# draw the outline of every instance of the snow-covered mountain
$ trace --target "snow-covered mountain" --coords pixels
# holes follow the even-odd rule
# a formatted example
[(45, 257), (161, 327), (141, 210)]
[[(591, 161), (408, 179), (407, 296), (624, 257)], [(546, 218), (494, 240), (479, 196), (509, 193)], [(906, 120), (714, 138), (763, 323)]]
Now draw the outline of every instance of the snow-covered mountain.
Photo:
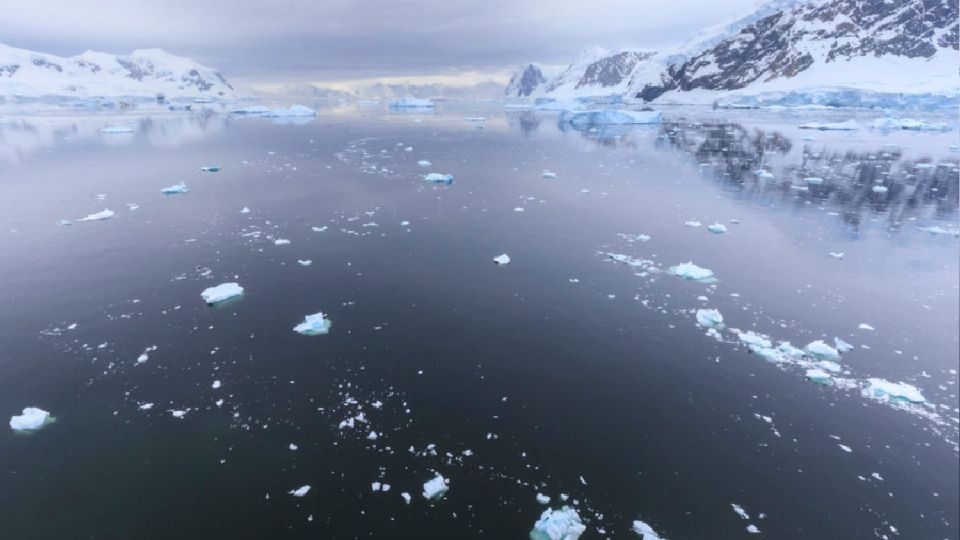
[(628, 50), (611, 53), (585, 52), (559, 75), (536, 87), (531, 93), (541, 92), (553, 97), (618, 95), (643, 101), (712, 102), (721, 97), (739, 99), (764, 95), (772, 103), (822, 99), (825, 103), (885, 103), (911, 101), (910, 96), (948, 96), (955, 101), (960, 94), (960, 48), (958, 4), (956, 0), (772, 0), (745, 16), (700, 32), (678, 45), (656, 52)]
[(530, 63), (520, 68), (513, 74), (504, 91), (505, 95), (511, 97), (527, 97), (541, 90), (543, 85), (548, 81), (542, 68), (539, 64)]
[(76, 97), (154, 97), (161, 94), (168, 98), (206, 98), (229, 99), (235, 97), (234, 89), (222, 75), (214, 69), (199, 64), (187, 58), (175, 56), (160, 49), (138, 49), (129, 55), (118, 55), (90, 51), (68, 58), (21, 49), (0, 44), (0, 96), (31, 97), (63, 96)]

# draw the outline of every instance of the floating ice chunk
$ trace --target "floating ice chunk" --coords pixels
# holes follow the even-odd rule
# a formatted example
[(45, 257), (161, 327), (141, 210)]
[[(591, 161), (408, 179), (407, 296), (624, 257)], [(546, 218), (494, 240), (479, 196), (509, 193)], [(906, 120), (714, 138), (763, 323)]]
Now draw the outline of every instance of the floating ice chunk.
[(511, 261), (510, 257), (505, 253), (493, 258), (494, 263), (498, 265), (505, 265), (510, 263)]
[(433, 101), (429, 99), (425, 99), (409, 97), (405, 97), (400, 99), (392, 101), (390, 104), (390, 108), (432, 108), (435, 106)]
[(381, 490), (382, 486), (383, 485), (379, 482), (375, 482), (377, 481), (371, 483), (371, 487), (372, 491), (376, 492)]
[(289, 443), (288, 448), (289, 450), (294, 451), (298, 450), (298, 446), (294, 443)]
[(34, 407), (27, 407), (22, 410), (22, 415), (15, 415), (10, 418), (9, 425), (14, 431), (25, 432), (38, 430), (51, 421), (50, 413), (42, 409)]
[(640, 536), (642, 540), (665, 540), (657, 534), (651, 526), (640, 520), (634, 520), (632, 523), (632, 531)]
[(812, 356), (821, 359), (832, 359), (840, 357), (838, 351), (821, 340), (817, 340), (810, 343), (805, 347), (805, 351)]
[(949, 126), (945, 124), (930, 124), (916, 119), (908, 118), (900, 119), (888, 116), (882, 119), (877, 119), (872, 122), (871, 126), (876, 129), (887, 130), (927, 130), (942, 131), (949, 130)]
[(960, 230), (954, 229), (945, 229), (939, 226), (933, 226), (929, 227), (920, 228), (919, 230), (935, 235), (947, 235), (960, 236)]
[(872, 187), (872, 191), (879, 194), (886, 193), (888, 192), (888, 188), (886, 186), (880, 185), (876, 185)]
[(772, 344), (770, 340), (763, 336), (752, 331), (748, 331), (746, 332), (742, 332), (738, 335), (738, 339), (742, 342), (751, 347), (758, 347), (766, 349), (772, 348)]
[(523, 207), (516, 207), (512, 210), (515, 212), (524, 212), (525, 210), (525, 208)]
[(565, 505), (560, 510), (546, 509), (535, 523), (529, 535), (530, 540), (577, 540), (586, 530), (586, 526), (582, 523), (581, 519), (575, 509)]
[(328, 228), (328, 226), (323, 226), (319, 227), (312, 227), (312, 230), (315, 232), (323, 232), (327, 230)]
[(749, 524), (746, 528), (747, 532), (753, 534), (760, 534), (760, 529), (754, 525), (753, 524)]
[(262, 106), (250, 106), (248, 107), (239, 108), (231, 110), (231, 113), (241, 115), (264, 115), (270, 112), (269, 108)]
[(151, 403), (144, 403), (139, 406), (140, 411), (141, 410), (151, 410), (155, 404)]
[(160, 190), (162, 193), (167, 195), (187, 193), (189, 191), (184, 183), (180, 183), (178, 184), (172, 185), (164, 188)]
[(745, 511), (743, 507), (735, 503), (732, 503), (731, 506), (734, 512), (744, 520), (749, 520), (750, 518), (749, 514)]
[(298, 264), (305, 267), (308, 266), (310, 266), (312, 264), (312, 260), (299, 260), (298, 258)]
[(409, 505), (411, 502), (412, 497), (411, 496), (408, 492), (403, 492), (399, 495), (404, 499), (405, 503)]
[(212, 305), (236, 298), (242, 295), (245, 290), (237, 283), (232, 282), (228, 283), (223, 283), (219, 285), (205, 289), (201, 294), (204, 301), (208, 304)]
[(241, 209), (240, 213), (245, 213), (243, 214), (250, 213), (250, 211), (251, 211), (248, 206), (247, 208), (246, 206)]
[(101, 129), (101, 133), (110, 134), (132, 133), (133, 131), (132, 127), (120, 126), (109, 126)]
[(861, 128), (853, 119), (842, 122), (830, 123), (825, 123), (813, 122), (805, 124), (799, 126), (800, 129), (827, 130), (857, 130)]
[(842, 353), (848, 352), (854, 349), (853, 345), (838, 337), (834, 337), (834, 345), (837, 350)]
[(823, 178), (817, 177), (808, 177), (803, 179), (804, 182), (808, 184), (815, 185), (820, 185), (824, 183), (824, 182)]
[(687, 221), (683, 224), (687, 227), (699, 227), (702, 225), (700, 221), (690, 220), (692, 221)]
[(420, 166), (423, 167), (428, 167), (432, 165), (432, 163), (430, 161), (426, 160), (420, 160), (416, 163)]
[(72, 222), (70, 220), (62, 219), (57, 223), (61, 226), (68, 226), (72, 225)]
[(219, 172), (222, 170), (220, 166), (204, 166), (199, 168), (200, 172)]
[(423, 497), (427, 499), (436, 499), (442, 497), (449, 489), (449, 480), (444, 478), (443, 476), (438, 473), (435, 477), (429, 480), (423, 484)]
[(280, 108), (271, 110), (263, 114), (263, 116), (270, 117), (313, 117), (317, 115), (314, 110), (302, 105), (296, 104), (298, 105), (293, 105), (287, 108)]
[(858, 327), (858, 329), (870, 331), (872, 331), (876, 329), (872, 326), (866, 323), (860, 323)]
[(723, 318), (720, 312), (715, 309), (698, 309), (696, 313), (696, 321), (702, 326), (709, 328), (722, 327), (723, 325)]
[(709, 269), (700, 267), (689, 261), (687, 263), (683, 263), (669, 268), (669, 271), (676, 276), (686, 279), (701, 281), (710, 280), (714, 278), (714, 273)]
[(537, 493), (536, 498), (537, 502), (544, 505), (549, 504), (551, 498), (541, 493)]
[(706, 228), (711, 232), (715, 234), (722, 234), (727, 232), (727, 228), (725, 225), (718, 223), (714, 223)]
[(571, 111), (564, 111), (560, 117), (560, 122), (567, 123), (575, 127), (599, 125), (623, 125), (646, 124), (658, 124), (662, 122), (662, 116), (660, 112), (654, 111), (634, 111), (614, 109), (601, 109), (599, 110)]
[(174, 410), (170, 411), (172, 416), (176, 418), (180, 419), (184, 418), (188, 411), (186, 410)]
[(279, 238), (274, 241), (275, 246), (276, 245), (287, 245), (291, 244), (291, 241), (287, 239)]
[(818, 384), (829, 384), (831, 378), (830, 374), (820, 369), (813, 368), (811, 369), (807, 369), (805, 374), (806, 378)]
[(221, 382), (218, 380), (214, 380), (211, 386), (212, 389), (219, 389), (221, 386)]
[(296, 497), (303, 497), (310, 491), (311, 487), (310, 485), (305, 485), (290, 491), (288, 493)]
[(540, 173), (542, 178), (553, 179), (557, 178), (557, 174), (556, 173), (549, 170), (544, 170)]
[(437, 184), (449, 185), (453, 183), (454, 178), (452, 174), (429, 173), (423, 176), (423, 180), (429, 182)]
[(773, 174), (764, 169), (757, 169), (753, 174), (759, 178), (765, 178), (770, 179), (775, 178)]
[(294, 331), (303, 335), (313, 336), (327, 334), (332, 326), (332, 321), (325, 318), (323, 312), (319, 312), (305, 316), (304, 322), (299, 324), (294, 327)]
[(78, 221), (99, 221), (106, 220), (112, 218), (115, 214), (114, 212), (108, 209), (103, 210), (103, 211), (91, 214), (83, 218), (78, 219)]
[(834, 258), (839, 259), (843, 259), (845, 253), (841, 252), (829, 252), (829, 255)]
[(869, 378), (867, 387), (862, 390), (862, 396), (882, 401), (887, 401), (917, 403), (922, 403), (926, 401), (924, 397), (918, 389), (914, 386), (903, 382), (895, 383), (879, 378)]

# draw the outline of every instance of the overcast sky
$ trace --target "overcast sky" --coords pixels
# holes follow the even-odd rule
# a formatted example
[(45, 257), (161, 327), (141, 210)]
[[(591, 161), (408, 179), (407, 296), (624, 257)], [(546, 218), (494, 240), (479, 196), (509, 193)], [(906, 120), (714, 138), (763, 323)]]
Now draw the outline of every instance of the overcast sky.
[(125, 54), (137, 48), (160, 47), (219, 69), (229, 79), (246, 84), (294, 81), (328, 81), (389, 76), (477, 74), (496, 74), (525, 61), (564, 65), (587, 46), (655, 48), (683, 40), (697, 30), (742, 15), (756, 6), (759, 0), (446, 0), (23, 0), (0, 0), (0, 43), (67, 56), (90, 49)]

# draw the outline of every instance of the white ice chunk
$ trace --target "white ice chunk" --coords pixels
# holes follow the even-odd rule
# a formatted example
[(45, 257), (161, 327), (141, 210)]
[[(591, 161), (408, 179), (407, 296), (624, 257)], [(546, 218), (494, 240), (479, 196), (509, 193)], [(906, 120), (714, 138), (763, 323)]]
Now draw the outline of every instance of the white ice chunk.
[(34, 407), (25, 407), (20, 415), (15, 415), (10, 418), (9, 425), (15, 431), (33, 431), (41, 428), (49, 422), (50, 418), (50, 413), (42, 409)]
[(407, 492), (403, 492), (399, 495), (404, 499), (405, 503), (409, 505), (411, 501), (411, 495)]
[(714, 274), (712, 270), (698, 266), (689, 261), (687, 263), (683, 263), (669, 268), (670, 273), (682, 278), (687, 279), (700, 281), (701, 280), (708, 280), (714, 277)]
[(511, 258), (505, 253), (492, 258), (496, 265), (505, 265), (511, 263)]
[(549, 504), (551, 498), (541, 493), (537, 493), (536, 498), (537, 502), (544, 505)]
[(550, 509), (545, 510), (530, 532), (530, 540), (577, 540), (586, 530), (586, 526), (582, 523), (581, 519), (575, 509), (568, 506), (565, 506), (558, 510)]
[(876, 329), (872, 326), (866, 323), (860, 323), (858, 327), (858, 329), (870, 331), (872, 331)]
[(274, 244), (277, 245), (287, 245), (291, 244), (291, 241), (287, 239), (279, 238), (275, 240), (274, 239)]
[(823, 178), (817, 177), (808, 177), (803, 179), (804, 182), (808, 184), (815, 185), (820, 185), (824, 183), (824, 182)]
[(834, 337), (834, 341), (835, 347), (839, 352), (843, 353), (848, 352), (854, 349), (853, 345), (838, 337)]
[(541, 173), (542, 178), (553, 179), (557, 178), (557, 174), (556, 173), (549, 170), (543, 170)]
[(420, 160), (416, 163), (420, 166), (423, 167), (428, 167), (432, 165), (432, 163), (430, 161), (426, 160)]
[(310, 336), (327, 334), (332, 325), (332, 321), (323, 317), (325, 313), (317, 312), (318, 313), (306, 315), (304, 321), (294, 327), (294, 331), (301, 334)]
[(738, 335), (739, 340), (751, 347), (758, 347), (766, 349), (772, 348), (772, 344), (770, 340), (763, 336), (752, 331), (746, 331), (748, 332), (743, 332)]
[(109, 126), (101, 129), (101, 133), (110, 134), (128, 133), (132, 133), (133, 129), (130, 127), (122, 126)]
[(821, 340), (817, 340), (810, 343), (805, 347), (805, 351), (812, 356), (821, 359), (834, 359), (839, 357), (839, 353), (838, 351)]
[(161, 193), (168, 195), (177, 194), (181, 194), (189, 192), (189, 191), (185, 184), (181, 182), (181, 183), (169, 186), (161, 189)]
[(103, 211), (91, 214), (83, 218), (78, 219), (78, 221), (97, 221), (106, 220), (112, 218), (115, 214), (114, 212), (108, 209), (103, 210)]
[(298, 258), (298, 264), (302, 266), (309, 266), (312, 264), (312, 260), (299, 260)]
[(250, 213), (250, 208), (245, 206), (241, 209), (240, 213)]
[(449, 480), (446, 479), (438, 473), (435, 477), (429, 480), (423, 484), (423, 497), (427, 499), (434, 499), (442, 497), (449, 489)]
[(722, 234), (727, 232), (727, 228), (725, 225), (718, 223), (714, 223), (706, 228), (711, 232), (715, 234)]
[(922, 403), (926, 401), (924, 397), (918, 389), (914, 386), (903, 382), (895, 383), (879, 378), (869, 378), (867, 387), (862, 390), (862, 396), (882, 401), (906, 402), (915, 403)]
[(806, 370), (805, 375), (807, 379), (818, 384), (829, 384), (831, 378), (830, 374), (820, 369), (814, 368)]
[(708, 328), (721, 327), (723, 324), (723, 318), (720, 312), (715, 309), (698, 309), (696, 313), (696, 320), (700, 325)]
[(454, 178), (452, 174), (429, 173), (423, 176), (423, 180), (431, 183), (448, 185), (452, 184)]
[(230, 283), (223, 283), (219, 285), (205, 289), (201, 294), (202, 298), (206, 303), (211, 305), (226, 301), (241, 296), (245, 290), (237, 283), (232, 282)]
[(841, 252), (829, 252), (829, 255), (834, 258), (839, 259), (843, 259), (845, 253)]
[(886, 193), (888, 192), (888, 188), (885, 186), (881, 185), (877, 185), (872, 187), (872, 191), (879, 194)]
[(305, 485), (290, 491), (288, 493), (296, 497), (302, 497), (306, 495), (310, 491), (311, 487), (310, 485)]
[(632, 531), (639, 535), (642, 540), (665, 540), (657, 534), (651, 526), (640, 520), (634, 520), (632, 523)]

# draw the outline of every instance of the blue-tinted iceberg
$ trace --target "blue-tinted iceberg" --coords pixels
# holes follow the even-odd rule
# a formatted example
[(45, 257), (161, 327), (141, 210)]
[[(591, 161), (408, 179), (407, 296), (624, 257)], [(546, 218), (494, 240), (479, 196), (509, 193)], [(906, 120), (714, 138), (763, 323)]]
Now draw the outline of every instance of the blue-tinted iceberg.
[(423, 484), (423, 497), (427, 499), (437, 499), (443, 496), (449, 489), (449, 480), (446, 479), (438, 473), (435, 477), (429, 480)]
[(437, 184), (448, 185), (452, 184), (454, 179), (453, 174), (430, 173), (423, 176), (423, 178), (425, 181)]
[(293, 330), (299, 334), (311, 336), (327, 334), (332, 326), (332, 321), (325, 318), (323, 312), (318, 312), (306, 316), (303, 322), (295, 326)]
[(432, 100), (428, 99), (415, 98), (411, 97), (406, 97), (390, 102), (390, 108), (432, 108), (435, 106)]
[(245, 290), (239, 284), (231, 282), (232, 283), (225, 283), (205, 289), (201, 294), (204, 301), (208, 304), (212, 305), (236, 298), (242, 295)]
[(835, 349), (821, 340), (817, 340), (808, 344), (805, 348), (805, 352), (811, 356), (820, 359), (834, 359), (839, 357), (839, 352)]
[(714, 274), (712, 270), (698, 266), (691, 262), (687, 262), (669, 268), (669, 272), (681, 278), (699, 281), (713, 280)]
[(25, 407), (20, 415), (12, 416), (9, 422), (10, 427), (15, 431), (25, 432), (38, 430), (53, 420), (49, 412), (39, 408), (33, 407)]
[(914, 386), (903, 382), (895, 383), (879, 378), (868, 378), (867, 385), (862, 391), (862, 396), (886, 402), (889, 401), (897, 402), (918, 403), (922, 403), (926, 401), (921, 392)]
[(599, 110), (579, 111), (566, 111), (561, 115), (560, 120), (575, 127), (585, 127), (599, 125), (621, 125), (644, 124), (658, 124), (662, 122), (661, 113), (656, 111), (634, 111), (614, 109), (603, 109)]
[(558, 510), (548, 509), (543, 512), (529, 533), (530, 540), (577, 540), (586, 531), (586, 527), (582, 522), (576, 510), (566, 505)]
[(314, 110), (302, 105), (296, 104), (298, 105), (293, 105), (287, 108), (280, 108), (271, 110), (263, 114), (264, 116), (271, 117), (278, 117), (282, 118), (291, 117), (312, 117), (317, 115)]
[(666, 540), (657, 534), (651, 526), (640, 520), (636, 520), (632, 522), (632, 531), (640, 536), (642, 540)]
[(179, 194), (183, 194), (189, 191), (184, 183), (180, 183), (160, 189), (161, 193), (168, 195)]
[(723, 318), (720, 312), (715, 309), (698, 309), (696, 313), (696, 319), (699, 324), (705, 327), (712, 328), (723, 326)]

